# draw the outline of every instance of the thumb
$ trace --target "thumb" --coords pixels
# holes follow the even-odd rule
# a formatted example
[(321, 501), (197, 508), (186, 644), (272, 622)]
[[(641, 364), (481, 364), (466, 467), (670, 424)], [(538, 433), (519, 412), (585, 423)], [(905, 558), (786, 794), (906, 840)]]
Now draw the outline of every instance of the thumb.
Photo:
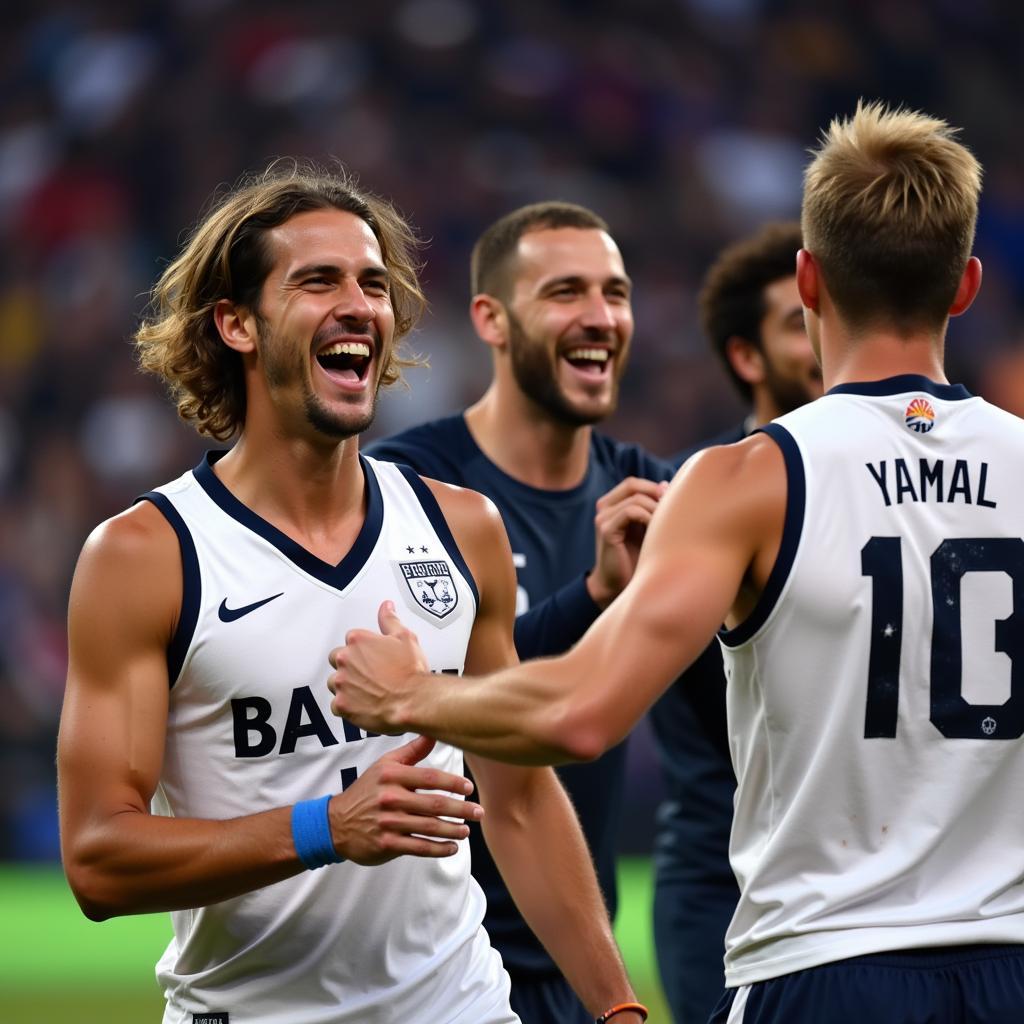
[(392, 759), (404, 764), (413, 765), (420, 761), (429, 754), (436, 744), (436, 740), (432, 738), (423, 736), (417, 736), (411, 741), (393, 750), (388, 756)]
[(378, 612), (378, 625), (380, 630), (383, 635), (390, 636), (396, 635), (403, 631), (405, 627), (397, 615), (394, 602), (390, 600), (386, 600), (381, 605)]

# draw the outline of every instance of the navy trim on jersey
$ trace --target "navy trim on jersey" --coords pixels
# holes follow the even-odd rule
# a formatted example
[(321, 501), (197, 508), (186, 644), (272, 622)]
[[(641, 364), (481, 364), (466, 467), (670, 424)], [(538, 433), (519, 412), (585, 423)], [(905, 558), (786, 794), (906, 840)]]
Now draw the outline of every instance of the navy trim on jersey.
[(925, 392), (939, 399), (953, 401), (968, 399), (974, 397), (962, 384), (939, 384), (922, 375), (904, 374), (881, 380), (840, 384), (830, 388), (827, 394), (850, 394), (877, 397), (920, 391)]
[(170, 689), (174, 686), (180, 673), (198, 621), (201, 597), (201, 580), (197, 552), (187, 524), (166, 496), (158, 492), (146, 492), (135, 501), (148, 500), (159, 510), (173, 528), (177, 536), (181, 553), (183, 574), (182, 602), (176, 630), (168, 645), (166, 654)]
[(350, 584), (367, 561), (379, 538), (383, 522), (383, 502), (378, 482), (367, 460), (359, 455), (367, 490), (367, 505), (366, 518), (352, 547), (336, 566), (320, 559), (250, 509), (233, 495), (213, 471), (212, 465), (227, 452), (208, 452), (201, 463), (193, 471), (196, 479), (211, 499), (225, 512), (241, 524), (273, 545), (302, 570), (335, 589), (342, 590)]
[(779, 551), (765, 587), (752, 613), (736, 629), (719, 631), (719, 638), (728, 647), (737, 647), (751, 639), (767, 620), (778, 600), (792, 568), (802, 532), (806, 500), (806, 486), (802, 456), (792, 435), (778, 423), (769, 423), (758, 429), (773, 439), (782, 451), (787, 474), (787, 495), (785, 517)]
[(395, 463), (396, 467), (402, 474), (413, 490), (439, 539), (471, 588), (477, 608), (480, 604), (478, 587), (457, 544), (436, 498), (430, 488), (416, 472), (406, 465)]

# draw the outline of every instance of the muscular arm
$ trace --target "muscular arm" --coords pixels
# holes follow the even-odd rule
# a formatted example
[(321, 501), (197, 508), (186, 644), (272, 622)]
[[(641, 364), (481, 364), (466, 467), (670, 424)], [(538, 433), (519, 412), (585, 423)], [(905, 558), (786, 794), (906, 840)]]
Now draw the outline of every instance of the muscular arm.
[[(584, 1003), (595, 1016), (613, 1004), (634, 998), (612, 932), (586, 843), (567, 795), (552, 769), (516, 767), (473, 756), (471, 766), (486, 813), (483, 823), (484, 837), (517, 907)], [(516, 656), (512, 640), (515, 582), (508, 542), (497, 511), (490, 505), (488, 515), (480, 515), (478, 496), (463, 492), (458, 503), (444, 502), (445, 513), (474, 574), (480, 593), (480, 604), (467, 655), (466, 672), (483, 673), (516, 664)], [(632, 1024), (633, 1015), (622, 1014), (623, 1024)]]
[(149, 815), (149, 803), (160, 775), (168, 710), (167, 645), (173, 632), (181, 594), (181, 571), (176, 539), (158, 512), (147, 503), (103, 525), (88, 541), (76, 571), (69, 604), (69, 672), (58, 743), (59, 798), (63, 857), (70, 884), (87, 915), (99, 919), (119, 913), (152, 911), (214, 902), (287, 877), (303, 869), (292, 848), (287, 809), (226, 822), (176, 820)]
[[(149, 813), (149, 805), (160, 776), (169, 706), (166, 652), (181, 605), (182, 573), (177, 538), (160, 513), (147, 501), (101, 526), (87, 542), (74, 577), (69, 606), (69, 672), (58, 743), (58, 778), (62, 855), (69, 883), (85, 913), (91, 918), (201, 906), (218, 902), (304, 871), (291, 839), (290, 806), (223, 821), (160, 817)], [(430, 741), (418, 740), (422, 751), (410, 744), (389, 761), (380, 760), (362, 781), (331, 801), (330, 820), (337, 852), (363, 863), (375, 863), (404, 852), (433, 856), (455, 853), (455, 842), (436, 843), (402, 834), (376, 832), (381, 801), (406, 811), (407, 784), (432, 785), (460, 793), (468, 792), (467, 780), (413, 765), (429, 748)], [(465, 825), (446, 823), (426, 832), (447, 840), (464, 838)], [(475, 810), (452, 798), (436, 813), (464, 817)]]
[(736, 445), (708, 450), (691, 461), (670, 487), (653, 518), (631, 583), (574, 648), (560, 657), (529, 662), (456, 685), (435, 679), (422, 686), (416, 663), (385, 638), (373, 638), (332, 677), (336, 712), (370, 727), (392, 731), (412, 728), (493, 758), (522, 763), (545, 763), (591, 759), (621, 739), (659, 693), (701, 652), (726, 617), (738, 622), (750, 612), (774, 564), (785, 514), (786, 480), (782, 453), (766, 435), (758, 435)]

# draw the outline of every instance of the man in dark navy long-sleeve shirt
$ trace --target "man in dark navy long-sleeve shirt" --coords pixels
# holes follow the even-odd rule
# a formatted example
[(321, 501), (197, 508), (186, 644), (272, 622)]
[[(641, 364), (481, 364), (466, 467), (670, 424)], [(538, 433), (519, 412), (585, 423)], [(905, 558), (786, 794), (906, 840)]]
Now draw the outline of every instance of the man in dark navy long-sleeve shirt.
[[(633, 333), (630, 280), (605, 222), (587, 209), (566, 203), (544, 203), (518, 209), (488, 228), (473, 251), (471, 317), (478, 336), (492, 349), (493, 378), (484, 396), (463, 413), (425, 424), (370, 446), (370, 455), (407, 464), (425, 476), (469, 487), (486, 494), (498, 507), (510, 538), (519, 584), (515, 641), (521, 659), (567, 650), (630, 579), (645, 529), (673, 467), (635, 446), (616, 443), (591, 428), (613, 412)], [(592, 1020), (518, 913), (477, 830), (471, 837), (474, 873), (487, 895), (486, 927), (512, 978), (512, 1004), (525, 1024), (583, 1024)], [(615, 849), (626, 753), (622, 744), (594, 762), (559, 770), (583, 825), (611, 916), (616, 908)]]

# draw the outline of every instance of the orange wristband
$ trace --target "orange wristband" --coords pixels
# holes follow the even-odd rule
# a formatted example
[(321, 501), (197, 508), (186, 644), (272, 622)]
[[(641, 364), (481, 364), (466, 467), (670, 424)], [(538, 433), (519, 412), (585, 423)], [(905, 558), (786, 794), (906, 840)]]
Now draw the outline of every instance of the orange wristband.
[(638, 1002), (627, 1002), (614, 1005), (607, 1010), (595, 1019), (595, 1024), (605, 1024), (618, 1014), (626, 1012), (633, 1012), (639, 1014), (644, 1021), (647, 1020), (649, 1012), (646, 1006)]

